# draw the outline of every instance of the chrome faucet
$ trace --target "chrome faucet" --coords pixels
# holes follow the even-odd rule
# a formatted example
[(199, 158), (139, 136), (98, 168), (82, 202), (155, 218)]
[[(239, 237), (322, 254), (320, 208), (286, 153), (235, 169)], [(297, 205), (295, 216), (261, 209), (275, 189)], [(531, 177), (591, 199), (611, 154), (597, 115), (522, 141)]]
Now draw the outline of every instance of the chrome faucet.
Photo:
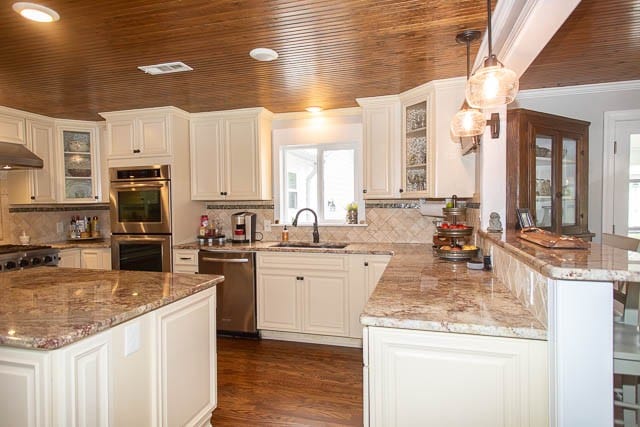
[(298, 218), (300, 214), (304, 211), (308, 211), (310, 212), (314, 215), (313, 232), (313, 243), (319, 243), (319, 239), (318, 222), (317, 215), (314, 210), (313, 210), (309, 208), (304, 208), (299, 210), (296, 214), (294, 219), (292, 223), (292, 226), (297, 227)]

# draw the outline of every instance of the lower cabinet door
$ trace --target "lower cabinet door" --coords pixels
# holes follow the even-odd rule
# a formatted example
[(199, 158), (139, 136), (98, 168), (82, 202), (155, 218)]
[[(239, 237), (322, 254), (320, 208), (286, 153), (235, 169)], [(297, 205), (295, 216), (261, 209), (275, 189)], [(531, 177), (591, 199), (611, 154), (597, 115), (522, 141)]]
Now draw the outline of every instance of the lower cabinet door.
[(303, 280), (303, 300), (302, 331), (306, 333), (321, 334), (339, 336), (348, 336), (348, 282), (346, 274), (338, 274), (331, 276), (325, 273), (324, 275), (304, 273)]
[(267, 272), (258, 273), (257, 280), (258, 322), (258, 329), (299, 332), (301, 329), (299, 289), (302, 285), (302, 281), (299, 276), (288, 273), (284, 274)]
[(506, 427), (510, 426), (535, 427), (548, 425), (547, 343), (542, 341), (446, 333), (370, 327), (368, 336), (369, 396), (369, 420), (371, 426), (443, 426)]

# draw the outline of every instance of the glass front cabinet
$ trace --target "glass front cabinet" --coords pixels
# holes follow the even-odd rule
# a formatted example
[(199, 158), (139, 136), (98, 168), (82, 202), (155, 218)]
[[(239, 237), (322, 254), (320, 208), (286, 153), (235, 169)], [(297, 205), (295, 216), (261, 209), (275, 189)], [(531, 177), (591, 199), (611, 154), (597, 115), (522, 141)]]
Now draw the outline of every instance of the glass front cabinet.
[(507, 177), (507, 228), (514, 229), (517, 222), (516, 208), (528, 208), (537, 227), (559, 234), (577, 236), (589, 240), (594, 235), (588, 231), (588, 136), (589, 122), (522, 109), (514, 109), (507, 112)]
[(404, 123), (403, 127), (402, 162), (402, 178), (400, 192), (402, 197), (429, 197), (433, 191), (433, 185), (431, 161), (432, 136), (430, 118), (430, 104), (428, 96), (424, 101), (403, 103), (403, 115)]
[(82, 128), (58, 127), (58, 139), (61, 152), (60, 178), (62, 182), (62, 202), (96, 202), (99, 198), (98, 192), (99, 172), (97, 161), (97, 152), (96, 129), (92, 127)]

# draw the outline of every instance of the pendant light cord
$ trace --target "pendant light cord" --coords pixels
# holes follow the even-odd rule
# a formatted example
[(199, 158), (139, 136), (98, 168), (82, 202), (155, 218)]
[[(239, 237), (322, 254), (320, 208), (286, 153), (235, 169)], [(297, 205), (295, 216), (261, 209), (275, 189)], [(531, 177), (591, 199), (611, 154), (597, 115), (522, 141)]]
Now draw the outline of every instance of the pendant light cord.
[(471, 41), (468, 37), (465, 41), (466, 43), (466, 52), (467, 68), (466, 77), (468, 82), (470, 75), (470, 45)]
[(487, 11), (488, 19), (487, 17), (488, 27), (488, 57), (491, 58), (492, 56), (492, 32), (491, 11), (491, 0), (487, 0)]

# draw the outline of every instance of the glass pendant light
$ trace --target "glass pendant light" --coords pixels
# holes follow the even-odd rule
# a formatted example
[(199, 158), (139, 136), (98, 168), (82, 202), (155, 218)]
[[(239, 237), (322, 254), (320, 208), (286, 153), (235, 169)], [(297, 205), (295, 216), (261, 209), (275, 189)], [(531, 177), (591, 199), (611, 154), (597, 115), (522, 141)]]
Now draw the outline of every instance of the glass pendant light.
[[(470, 108), (466, 100), (461, 109), (455, 114), (451, 122), (451, 133), (457, 138), (478, 136), (482, 134), (486, 125), (486, 121), (482, 112), (474, 108)], [(478, 39), (480, 35), (480, 31), (474, 30), (466, 30), (456, 35), (456, 41), (459, 43), (466, 43), (467, 63), (467, 80), (469, 79), (470, 67), (470, 42)]]
[(470, 106), (478, 108), (492, 108), (511, 103), (515, 98), (517, 94), (519, 86), (518, 78), (515, 72), (503, 66), (503, 65), (492, 52), (491, 0), (487, 0), (488, 26), (488, 51), (489, 55), (485, 59), (483, 66), (475, 72), (467, 82), (466, 91), (466, 98)]

